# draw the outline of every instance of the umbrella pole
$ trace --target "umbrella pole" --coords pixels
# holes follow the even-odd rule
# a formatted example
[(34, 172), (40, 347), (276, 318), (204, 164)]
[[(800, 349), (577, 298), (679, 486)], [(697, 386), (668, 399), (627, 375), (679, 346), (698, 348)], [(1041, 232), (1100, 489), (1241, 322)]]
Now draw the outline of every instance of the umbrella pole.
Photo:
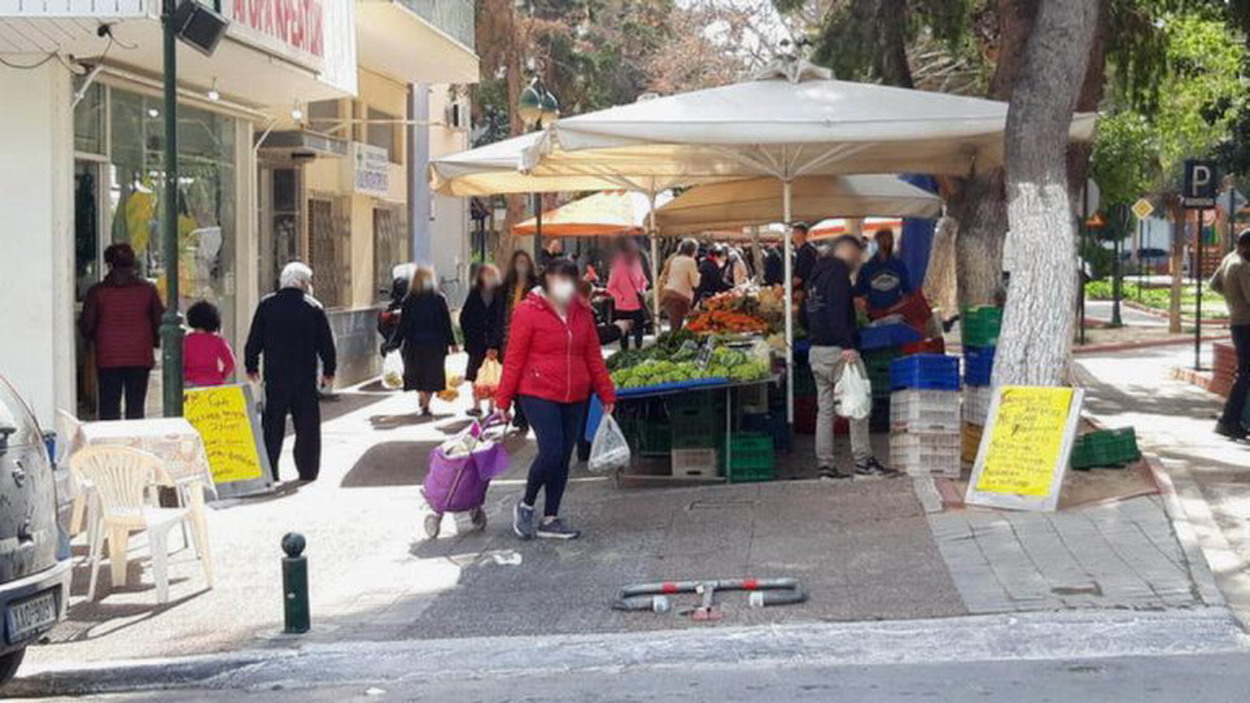
[(661, 322), (660, 301), (658, 258), (658, 247), (655, 220), (656, 192), (653, 188), (648, 194), (650, 208), (648, 214), (648, 234), (650, 245), (650, 264), (652, 287), (652, 300), (654, 326), (657, 337), (660, 333)]
[[(788, 232), (783, 235), (784, 243), (783, 265), (784, 269), (785, 331), (786, 379), (786, 395), (787, 421), (791, 426), (794, 422), (793, 343), (794, 339), (793, 318), (793, 283), (792, 238)], [(791, 223), (791, 181), (787, 179), (782, 181), (783, 189), (783, 219), (787, 228)]]

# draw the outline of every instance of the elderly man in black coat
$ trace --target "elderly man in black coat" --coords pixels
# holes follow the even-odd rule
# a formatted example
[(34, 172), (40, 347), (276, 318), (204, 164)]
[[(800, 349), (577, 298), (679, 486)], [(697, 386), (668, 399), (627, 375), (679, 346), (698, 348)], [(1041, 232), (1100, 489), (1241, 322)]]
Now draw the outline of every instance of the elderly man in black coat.
[(253, 318), (245, 348), (245, 366), (248, 378), (254, 381), (259, 380), (261, 357), (264, 357), (265, 406), (262, 415), (263, 434), (274, 480), (279, 478), (279, 459), (284, 438), (286, 418), (289, 412), (295, 431), (294, 458), (300, 481), (313, 481), (318, 477), (321, 451), (320, 415), (317, 379), (317, 363), (320, 358), (323, 385), (332, 385), (337, 363), (335, 344), (324, 309), (312, 295), (312, 269), (300, 262), (291, 262), (281, 272), (279, 290), (261, 300)]

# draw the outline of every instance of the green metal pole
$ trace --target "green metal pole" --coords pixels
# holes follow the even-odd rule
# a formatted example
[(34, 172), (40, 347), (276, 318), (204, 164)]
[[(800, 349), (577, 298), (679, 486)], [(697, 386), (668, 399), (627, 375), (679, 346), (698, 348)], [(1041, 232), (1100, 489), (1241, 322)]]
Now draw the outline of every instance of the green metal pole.
[(163, 52), (164, 171), (165, 177), (162, 241), (166, 286), (166, 308), (160, 328), (162, 355), (163, 409), (165, 417), (177, 417), (183, 415), (183, 369), (182, 354), (183, 336), (180, 309), (179, 274), (178, 199), (177, 90), (176, 39), (173, 16), (177, 4), (176, 0), (162, 0)]
[(307, 558), (302, 554), (306, 546), (306, 539), (299, 533), (288, 533), (282, 538), (281, 546), (286, 555), (282, 560), (282, 570), (284, 597), (284, 632), (290, 634), (299, 634), (308, 632), (310, 628), (310, 612)]

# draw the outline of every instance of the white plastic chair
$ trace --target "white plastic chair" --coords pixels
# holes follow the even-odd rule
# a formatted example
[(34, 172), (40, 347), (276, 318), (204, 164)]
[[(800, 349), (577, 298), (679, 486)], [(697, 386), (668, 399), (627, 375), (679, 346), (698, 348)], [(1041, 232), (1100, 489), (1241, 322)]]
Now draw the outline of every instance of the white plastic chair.
[(130, 533), (141, 530), (148, 534), (159, 603), (168, 602), (168, 533), (176, 525), (189, 522), (209, 588), (214, 584), (203, 509), (203, 491), (198, 487), (190, 492), (190, 507), (158, 508), (148, 499), (149, 491), (160, 485), (174, 486), (160, 459), (150, 453), (124, 446), (96, 445), (81, 450), (70, 457), (71, 467), (76, 475), (94, 484), (99, 507), (98, 514), (92, 518), (97, 524), (89, 525), (90, 540), (88, 563), (91, 570), (88, 600), (94, 600), (98, 573), (104, 539), (108, 539), (112, 582), (116, 587), (126, 582), (127, 551)]

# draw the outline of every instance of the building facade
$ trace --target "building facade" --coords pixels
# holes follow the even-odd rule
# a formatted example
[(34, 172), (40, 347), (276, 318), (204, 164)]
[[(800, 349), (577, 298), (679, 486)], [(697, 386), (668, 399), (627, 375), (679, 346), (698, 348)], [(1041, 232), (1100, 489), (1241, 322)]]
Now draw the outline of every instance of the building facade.
[[(212, 56), (178, 46), (179, 255), (180, 307), (205, 298), (221, 307), (224, 335), (240, 354), (255, 303), (275, 288), (277, 272), (291, 259), (314, 266), (316, 293), (328, 310), (343, 360), (339, 383), (351, 383), (375, 374), (379, 362), (374, 320), (392, 266), (415, 259), (433, 260), (458, 287), (466, 274), (468, 218), (463, 202), (433, 203), (424, 176), (429, 157), (467, 145), (467, 131), (444, 102), (477, 78), (472, 0), (225, 0), (220, 9), (231, 24)], [(0, 372), (14, 382), (49, 426), (59, 409), (86, 419), (94, 415), (95, 385), (91, 353), (74, 326), (87, 288), (103, 277), (102, 251), (113, 242), (129, 242), (138, 253), (140, 273), (163, 289), (167, 271), (160, 241), (164, 198), (161, 33), (158, 0), (0, 0), (0, 126), (0, 210), (7, 214), (0, 236), (10, 254), (0, 258)], [(159, 410), (158, 369), (149, 396), (150, 411)]]

